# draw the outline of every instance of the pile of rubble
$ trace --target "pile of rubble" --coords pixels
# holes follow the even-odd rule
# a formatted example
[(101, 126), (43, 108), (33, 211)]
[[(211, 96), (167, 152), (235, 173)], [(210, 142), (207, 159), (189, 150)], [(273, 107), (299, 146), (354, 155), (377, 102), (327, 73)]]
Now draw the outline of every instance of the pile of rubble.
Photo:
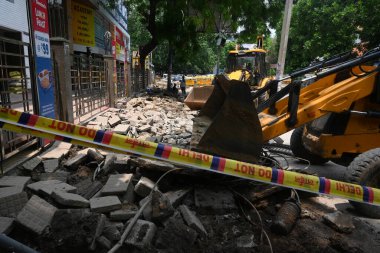
[(162, 142), (184, 148), (189, 148), (192, 131), (192, 120), (197, 113), (196, 111), (192, 111), (183, 103), (178, 101), (170, 97), (151, 96), (153, 97), (140, 97), (131, 99), (127, 98), (122, 99), (117, 102), (117, 108), (112, 108), (88, 123), (87, 126), (96, 129), (111, 130), (119, 134), (126, 135), (130, 137), (136, 138), (153, 142)]

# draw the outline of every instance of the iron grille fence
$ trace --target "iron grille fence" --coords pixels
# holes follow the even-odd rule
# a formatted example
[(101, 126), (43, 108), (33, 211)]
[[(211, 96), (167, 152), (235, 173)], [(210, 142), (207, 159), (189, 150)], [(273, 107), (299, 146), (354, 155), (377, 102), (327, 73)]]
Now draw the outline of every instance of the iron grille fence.
[(72, 56), (71, 80), (73, 101), (74, 123), (79, 123), (102, 111), (106, 110), (109, 106), (109, 90), (107, 86), (107, 79), (108, 75), (107, 68), (107, 64), (102, 57), (95, 57), (84, 55), (78, 55), (76, 54)]
[[(0, 106), (25, 112), (34, 113), (33, 100), (33, 94), (32, 83), (30, 77), (30, 44), (18, 40), (5, 37), (0, 37)], [(10, 132), (0, 129), (0, 154), (2, 159), (6, 159), (33, 144), (37, 142), (37, 139), (31, 136), (27, 135)]]

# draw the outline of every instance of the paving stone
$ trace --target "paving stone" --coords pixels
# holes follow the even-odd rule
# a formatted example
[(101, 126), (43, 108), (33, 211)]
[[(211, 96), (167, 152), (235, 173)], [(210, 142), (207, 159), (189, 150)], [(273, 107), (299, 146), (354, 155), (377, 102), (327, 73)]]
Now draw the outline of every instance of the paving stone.
[(96, 193), (100, 191), (103, 187), (102, 183), (98, 181), (92, 181), (91, 178), (87, 178), (81, 182), (75, 185), (75, 186), (77, 189), (77, 193), (81, 196), (88, 200), (92, 198)]
[(70, 185), (58, 180), (49, 180), (45, 181), (41, 181), (34, 183), (28, 185), (27, 187), (32, 190), (36, 192), (41, 192), (48, 195), (51, 195), (53, 191), (58, 190), (59, 190), (72, 193), (76, 193), (76, 187)]
[(23, 192), (23, 189), (19, 187), (3, 187), (5, 188), (0, 188), (0, 215), (2, 216), (11, 217), (15, 217), (23, 208), (28, 201), (28, 198), (26, 192)]
[(200, 234), (203, 236), (207, 236), (207, 232), (204, 227), (200, 220), (199, 221), (198, 217), (194, 215), (192, 211), (185, 205), (182, 205), (178, 207), (180, 211), (184, 220), (185, 220), (186, 224), (195, 230)]
[(100, 123), (103, 127), (107, 127), (108, 123), (108, 117), (100, 116), (99, 116), (96, 118), (96, 122)]
[(120, 124), (116, 126), (112, 131), (119, 134), (123, 134), (123, 135), (127, 134), (127, 133), (130, 128), (130, 126), (125, 124)]
[(337, 211), (337, 212), (325, 214), (323, 217), (323, 219), (327, 225), (328, 225), (339, 232), (346, 233), (351, 233), (355, 228), (355, 227), (352, 220), (352, 216), (347, 214), (342, 213), (341, 211)]
[(16, 222), (23, 226), (39, 235), (49, 226), (57, 209), (57, 208), (47, 202), (34, 194), (25, 206), (17, 216)]
[(41, 163), (42, 162), (42, 158), (38, 156), (37, 156), (33, 158), (24, 163), (23, 163), (22, 167), (23, 169), (31, 172), (35, 170)]
[(177, 207), (188, 193), (193, 189), (190, 188), (186, 188), (188, 189), (182, 189), (175, 191), (171, 191), (164, 193), (164, 196), (168, 198), (170, 202), (170, 203), (173, 207)]
[(116, 154), (112, 153), (107, 155), (103, 166), (102, 169), (102, 173), (106, 175), (111, 172), (114, 168), (114, 164), (116, 160), (117, 159)]
[(195, 188), (194, 191), (195, 206), (198, 208), (198, 212), (204, 214), (210, 213), (222, 214), (229, 213), (232, 211), (237, 209), (233, 195), (230, 191), (219, 187), (217, 188)]
[(145, 177), (141, 177), (137, 184), (136, 185), (134, 189), (137, 194), (142, 197), (145, 197), (149, 195), (155, 184), (154, 182), (149, 179)]
[(71, 158), (65, 162), (64, 166), (68, 169), (73, 170), (77, 169), (79, 166), (87, 161), (87, 155), (85, 154), (77, 154), (76, 156)]
[(118, 197), (114, 196), (107, 196), (105, 197), (91, 198), (90, 201), (90, 206), (92, 211), (97, 212), (105, 213), (116, 210), (121, 209), (122, 206), (120, 201)]
[(68, 154), (70, 149), (72, 145), (71, 143), (60, 142), (56, 141), (49, 149), (39, 156), (44, 160), (49, 159), (60, 159)]
[(90, 122), (85, 126), (88, 128), (89, 128), (97, 130), (101, 130), (102, 128), (102, 124), (100, 122), (92, 121)]
[(116, 156), (116, 160), (114, 162), (113, 167), (117, 172), (122, 174), (123, 173), (130, 173), (131, 171), (129, 168), (129, 164), (130, 156), (128, 155), (117, 154)]
[(111, 127), (115, 127), (117, 124), (121, 123), (121, 120), (118, 116), (114, 115), (112, 116), (108, 119), (108, 123)]
[(4, 176), (0, 178), (0, 187), (7, 187), (14, 186), (24, 189), (25, 185), (30, 182), (31, 177), (17, 176)]
[(54, 200), (61, 204), (65, 206), (74, 207), (89, 207), (89, 201), (81, 196), (77, 194), (69, 193), (61, 191), (53, 191), (52, 195), (51, 195)]
[(43, 160), (44, 171), (50, 173), (51, 173), (57, 170), (59, 166), (59, 159), (49, 159), (47, 160)]
[(4, 217), (0, 217), (0, 234), (6, 234), (6, 235), (10, 233), (13, 228), (14, 220), (14, 218)]
[(155, 224), (151, 222), (138, 219), (140, 220), (137, 220), (131, 231), (127, 237), (125, 241), (126, 244), (131, 245), (132, 245), (138, 248), (143, 249), (150, 245), (154, 237), (157, 230), (157, 228)]
[(128, 187), (130, 188), (129, 184), (133, 185), (132, 184), (132, 180), (133, 174), (113, 174), (115, 175), (110, 175), (105, 185), (102, 190), (101, 194), (102, 196), (117, 195), (125, 194), (127, 191)]
[(114, 221), (126, 221), (135, 216), (137, 212), (137, 207), (135, 210), (131, 209), (126, 209), (122, 208), (122, 209), (110, 212), (110, 219)]
[(58, 180), (64, 182), (66, 182), (68, 177), (70, 173), (69, 172), (61, 171), (60, 172), (46, 173), (41, 173), (39, 177), (40, 179), (40, 181), (54, 180)]

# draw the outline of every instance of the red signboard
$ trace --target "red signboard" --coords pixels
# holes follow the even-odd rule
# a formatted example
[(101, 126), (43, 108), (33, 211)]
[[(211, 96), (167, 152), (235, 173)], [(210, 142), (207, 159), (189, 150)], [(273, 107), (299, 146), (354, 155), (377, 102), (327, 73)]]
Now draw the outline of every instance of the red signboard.
[(48, 18), (48, 11), (47, 0), (32, 0), (32, 13), (33, 27), (35, 31), (38, 31), (44, 33), (49, 33)]

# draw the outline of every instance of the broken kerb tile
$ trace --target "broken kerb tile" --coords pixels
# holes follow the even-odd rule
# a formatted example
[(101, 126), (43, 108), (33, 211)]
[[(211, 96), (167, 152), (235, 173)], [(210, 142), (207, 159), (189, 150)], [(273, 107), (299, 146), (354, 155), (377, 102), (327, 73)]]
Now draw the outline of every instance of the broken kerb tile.
[(42, 162), (42, 158), (38, 156), (37, 156), (33, 158), (24, 163), (22, 166), (23, 169), (28, 171), (31, 172), (35, 170), (41, 163)]
[(122, 206), (120, 201), (118, 197), (114, 196), (109, 196), (105, 197), (101, 197), (95, 198), (90, 199), (90, 207), (92, 211), (96, 212), (105, 213), (120, 209), (121, 209)]
[(54, 172), (58, 169), (59, 165), (59, 159), (50, 159), (46, 160), (43, 160), (44, 171), (50, 173)]
[(64, 182), (66, 182), (69, 175), (69, 172), (63, 171), (59, 171), (61, 172), (44, 173), (41, 173), (39, 177), (40, 179), (40, 181), (54, 180), (58, 180)]
[(68, 169), (70, 170), (74, 170), (76, 169), (87, 160), (87, 154), (77, 154), (75, 157), (71, 158), (65, 162), (64, 166)]
[(94, 149), (88, 149), (87, 154), (88, 158), (91, 160), (93, 160), (99, 163), (100, 162), (104, 160), (104, 156)]
[(116, 159), (116, 154), (112, 153), (111, 153), (107, 155), (103, 166), (102, 169), (102, 173), (106, 175), (107, 174), (111, 172), (114, 168), (114, 162), (115, 162), (117, 158)]
[(4, 217), (0, 217), (0, 234), (6, 234), (6, 235), (10, 233), (13, 228), (14, 218)]
[(5, 188), (0, 188), (0, 216), (15, 217), (20, 212), (28, 201), (27, 193), (23, 191), (22, 188), (18, 187), (3, 187)]
[(124, 135), (127, 134), (127, 133), (130, 128), (130, 126), (125, 124), (120, 124), (116, 126), (112, 131), (116, 133)]
[(188, 189), (183, 189), (175, 191), (170, 191), (163, 194), (163, 195), (169, 199), (170, 203), (173, 207), (177, 207), (187, 194), (193, 189), (189, 188), (186, 188)]
[(78, 194), (88, 200), (92, 198), (96, 193), (100, 191), (103, 187), (102, 183), (98, 181), (92, 181), (91, 178), (87, 178), (81, 182), (75, 185), (75, 186), (77, 189), (77, 194)]
[(123, 173), (127, 173), (132, 171), (130, 170), (129, 169), (129, 164), (130, 156), (128, 155), (117, 154), (116, 156), (116, 160), (114, 162), (113, 167), (117, 172), (122, 174)]
[(154, 237), (157, 230), (157, 228), (155, 224), (151, 222), (143, 220), (137, 220), (131, 231), (127, 237), (125, 241), (126, 244), (135, 246), (136, 247), (141, 249), (145, 248), (150, 245)]
[(4, 177), (0, 178), (0, 187), (9, 187), (13, 186), (18, 187), (22, 189), (24, 189), (25, 185), (31, 180), (31, 177), (17, 176), (2, 176)]
[(116, 195), (121, 195), (126, 193), (128, 188), (130, 188), (129, 184), (133, 185), (132, 184), (132, 180), (133, 174), (116, 174), (114, 175), (110, 175), (106, 183), (101, 192), (102, 197), (103, 196)]
[(58, 180), (48, 180), (46, 181), (41, 181), (34, 183), (28, 185), (27, 187), (32, 190), (36, 192), (41, 192), (48, 195), (51, 195), (53, 191), (58, 190), (72, 193), (76, 193), (76, 187), (70, 185)]
[(18, 223), (24, 227), (34, 232), (39, 235), (49, 226), (57, 209), (57, 208), (47, 202), (34, 194), (25, 206), (17, 216), (16, 221)]
[(90, 205), (88, 200), (77, 194), (69, 193), (61, 191), (53, 191), (52, 195), (51, 195), (53, 199), (59, 203), (59, 204), (70, 207), (89, 207), (89, 205)]
[(70, 149), (72, 145), (71, 143), (60, 142), (56, 141), (49, 149), (39, 156), (44, 160), (47, 159), (60, 159), (68, 154)]
[(142, 176), (136, 185), (134, 189), (134, 190), (139, 196), (144, 197), (148, 196), (153, 188), (155, 184), (155, 183), (148, 178)]
[(115, 127), (117, 124), (121, 123), (121, 120), (118, 116), (114, 115), (112, 116), (108, 119), (108, 123), (111, 127)]
[(188, 226), (192, 228), (197, 231), (197, 232), (203, 236), (207, 236), (207, 232), (204, 227), (200, 220), (199, 220), (197, 216), (195, 216), (191, 210), (185, 205), (181, 205), (179, 208), (183, 218)]

